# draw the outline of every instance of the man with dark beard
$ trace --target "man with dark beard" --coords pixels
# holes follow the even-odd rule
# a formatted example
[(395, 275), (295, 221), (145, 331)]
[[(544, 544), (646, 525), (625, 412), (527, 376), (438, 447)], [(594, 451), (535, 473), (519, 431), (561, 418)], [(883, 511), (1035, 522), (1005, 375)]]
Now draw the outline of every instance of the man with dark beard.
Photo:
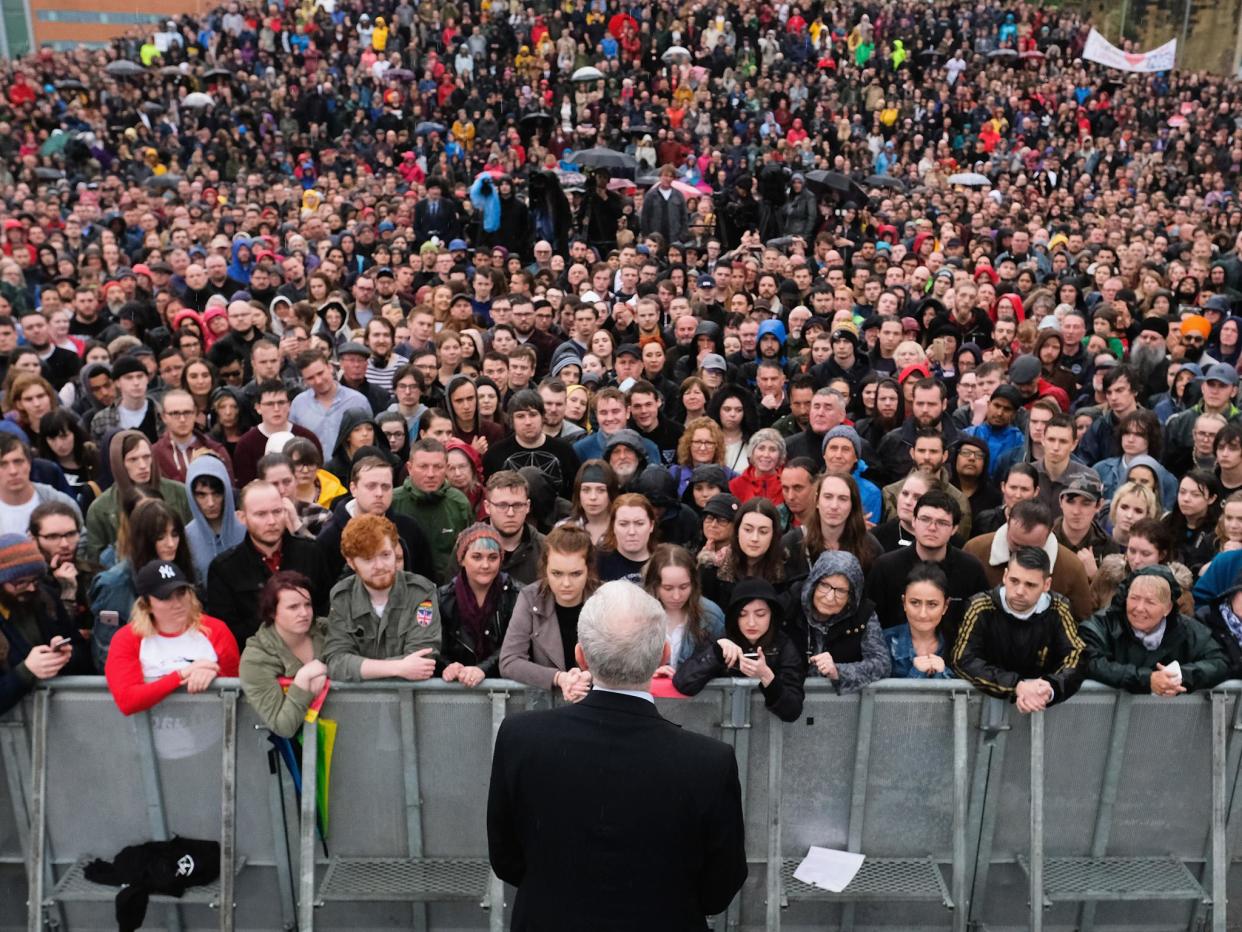
[(1130, 363), (1136, 371), (1144, 405), (1150, 396), (1166, 391), (1168, 387), (1167, 376), (1169, 365), (1166, 342), (1169, 330), (1168, 320), (1160, 317), (1146, 317), (1140, 323), (1140, 330), (1130, 350)]
[(1184, 348), (1184, 355), (1185, 361), (1199, 364), (1201, 368), (1205, 370), (1217, 361), (1206, 353), (1206, 344), (1211, 334), (1211, 324), (1204, 316), (1196, 314), (1192, 314), (1182, 319), (1180, 331)]
[(92, 673), (88, 645), (74, 628), (60, 600), (55, 582), (47, 578), (47, 565), (34, 540), (19, 533), (0, 535), (0, 716), (16, 705), (38, 682), (62, 675), (84, 675)]

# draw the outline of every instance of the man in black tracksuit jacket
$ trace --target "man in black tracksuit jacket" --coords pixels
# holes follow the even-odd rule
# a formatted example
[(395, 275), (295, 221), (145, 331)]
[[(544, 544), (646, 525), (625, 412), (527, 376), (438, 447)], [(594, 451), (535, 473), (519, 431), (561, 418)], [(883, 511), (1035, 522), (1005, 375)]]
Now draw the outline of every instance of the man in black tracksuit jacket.
[(1077, 691), (1083, 680), (1084, 648), (1070, 604), (1061, 594), (1050, 592), (1051, 566), (1046, 551), (1032, 547), (1018, 548), (1006, 567), (1003, 586), (975, 596), (969, 603), (952, 652), (952, 666), (956, 673), (989, 695), (1015, 702), (1021, 712), (1036, 711), (1066, 700)]

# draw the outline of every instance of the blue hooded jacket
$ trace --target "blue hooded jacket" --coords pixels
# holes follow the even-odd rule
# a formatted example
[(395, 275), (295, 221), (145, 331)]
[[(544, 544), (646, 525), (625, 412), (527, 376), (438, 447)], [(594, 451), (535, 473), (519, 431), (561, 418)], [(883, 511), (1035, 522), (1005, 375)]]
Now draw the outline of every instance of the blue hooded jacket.
[[(769, 319), (760, 323), (757, 333), (757, 345), (766, 336), (773, 336), (779, 341), (781, 348), (779, 359), (782, 366), (786, 365), (785, 350), (787, 339), (787, 334), (785, 326), (781, 321), (774, 319)], [(757, 359), (762, 358), (762, 354), (757, 352)]]
[[(207, 582), (208, 569), (214, 557), (241, 543), (245, 538), (246, 530), (237, 517), (233, 489), (226, 469), (222, 461), (213, 455), (200, 455), (192, 461), (187, 470), (185, 485), (192, 519), (186, 529), (187, 538), (199, 583), (205, 589)], [(200, 476), (209, 476), (218, 480), (224, 488), (224, 504), (219, 532), (213, 531), (198, 506), (193, 494), (193, 484)]]
[[(249, 285), (251, 272), (254, 266), (254, 251), (252, 241), (244, 237), (239, 237), (232, 243), (231, 260), (227, 268), (229, 276), (245, 285)], [(239, 258), (239, 254), (242, 248), (246, 248), (250, 253), (250, 258), (243, 263)]]

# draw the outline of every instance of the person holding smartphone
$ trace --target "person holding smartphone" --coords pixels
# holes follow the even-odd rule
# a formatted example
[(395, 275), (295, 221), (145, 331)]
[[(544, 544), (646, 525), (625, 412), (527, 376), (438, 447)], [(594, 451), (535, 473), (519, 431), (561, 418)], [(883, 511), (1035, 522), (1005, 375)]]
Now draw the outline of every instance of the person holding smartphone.
[(0, 535), (0, 716), (16, 705), (40, 681), (63, 675), (92, 674), (88, 645), (75, 628), (60, 599), (58, 584), (48, 574), (48, 567), (34, 539), (18, 534)]
[(747, 578), (733, 586), (725, 623), (725, 637), (707, 643), (677, 668), (672, 683), (680, 692), (690, 696), (699, 694), (711, 679), (738, 675), (757, 679), (768, 709), (783, 721), (792, 722), (800, 717), (804, 700), (805, 665), (795, 645), (780, 627), (779, 621), (785, 610), (774, 587), (764, 579)]

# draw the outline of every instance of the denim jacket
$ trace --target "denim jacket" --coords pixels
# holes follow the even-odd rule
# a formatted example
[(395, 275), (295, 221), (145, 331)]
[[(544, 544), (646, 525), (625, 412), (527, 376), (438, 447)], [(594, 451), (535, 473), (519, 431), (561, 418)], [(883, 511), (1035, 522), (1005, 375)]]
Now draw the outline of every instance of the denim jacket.
[(891, 657), (891, 677), (896, 678), (933, 679), (945, 679), (952, 678), (953, 674), (947, 662), (946, 649), (943, 634), (938, 632), (937, 655), (946, 661), (945, 668), (941, 672), (928, 676), (914, 667), (913, 662), (916, 655), (908, 624), (902, 624), (885, 630), (884, 635)]

